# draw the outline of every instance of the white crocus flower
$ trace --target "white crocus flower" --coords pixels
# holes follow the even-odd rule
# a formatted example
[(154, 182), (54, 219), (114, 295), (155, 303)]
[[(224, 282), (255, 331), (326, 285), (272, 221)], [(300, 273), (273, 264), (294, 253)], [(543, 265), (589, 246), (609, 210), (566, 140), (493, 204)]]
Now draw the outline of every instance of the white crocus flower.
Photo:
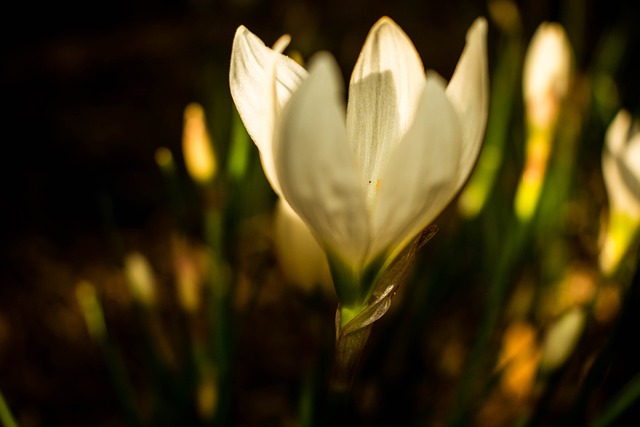
[(275, 192), (294, 209), (309, 227), (327, 254), (342, 307), (351, 307), (354, 315), (367, 305), (381, 274), (400, 253), (448, 204), (467, 179), (479, 152), (487, 118), (488, 84), (486, 45), (487, 24), (483, 18), (476, 19), (467, 35), (467, 43), (449, 85), (434, 72), (426, 75), (420, 58), (408, 36), (389, 17), (383, 17), (371, 29), (353, 71), (345, 114), (343, 82), (337, 64), (330, 54), (320, 53), (313, 58), (308, 72), (282, 53), (289, 40), (281, 37), (272, 50), (243, 26), (239, 27), (234, 38), (230, 70), (231, 93), (244, 124), (260, 151), (263, 169)]

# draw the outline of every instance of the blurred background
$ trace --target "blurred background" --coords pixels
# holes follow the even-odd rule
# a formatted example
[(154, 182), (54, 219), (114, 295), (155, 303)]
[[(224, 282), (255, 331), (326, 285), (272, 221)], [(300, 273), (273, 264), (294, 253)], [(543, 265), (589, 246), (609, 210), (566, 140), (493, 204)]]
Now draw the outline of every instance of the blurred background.
[[(349, 413), (361, 425), (513, 425), (518, 422), (556, 426), (570, 411), (588, 370), (615, 331), (621, 338), (612, 344), (605, 377), (590, 387), (572, 422), (578, 425), (594, 420), (639, 370), (633, 312), (640, 307), (638, 286), (631, 285), (638, 260), (633, 248), (615, 275), (603, 279), (598, 271), (599, 239), (607, 213), (607, 197), (600, 167), (605, 132), (619, 107), (640, 114), (640, 7), (631, 0), (419, 1), (117, 0), (113, 1), (14, 2), (4, 6), (1, 81), (4, 104), (0, 274), (0, 389), (19, 426), (222, 425), (314, 425), (331, 359), (335, 296), (321, 288), (295, 287), (280, 268), (274, 249), (272, 218), (276, 198), (263, 175), (257, 151), (244, 133), (229, 94), (228, 75), (232, 41), (237, 26), (245, 25), (269, 45), (286, 32), (293, 37), (287, 53), (306, 60), (321, 49), (335, 54), (347, 82), (369, 28), (383, 15), (391, 16), (412, 39), (425, 65), (449, 80), (462, 50), (466, 31), (478, 15), (489, 19), (489, 64), (493, 89), (497, 72), (513, 77), (499, 95), (509, 100), (503, 113), (502, 158), (484, 210), (471, 218), (461, 212), (456, 201), (437, 219), (440, 231), (419, 253), (413, 273), (384, 318), (374, 328)], [(574, 53), (574, 76), (558, 138), (569, 140), (548, 167), (553, 189), (544, 191), (537, 216), (522, 238), (505, 249), (514, 195), (525, 160), (525, 130), (520, 72), (527, 43), (542, 21), (559, 21), (566, 29)], [(527, 359), (527, 352), (537, 353), (551, 324), (572, 308), (599, 306), (602, 312), (594, 314), (573, 356), (548, 378), (536, 371), (539, 358)], [(185, 106), (193, 102), (202, 104), (222, 178), (206, 189), (192, 180), (184, 164), (182, 144)], [(153, 273), (153, 301), (137, 295), (124, 270), (132, 252), (142, 254)], [(177, 290), (190, 273), (199, 284), (224, 276), (223, 297), (206, 286), (190, 300)], [(525, 364), (512, 375), (496, 367), (512, 339)], [(487, 343), (473, 343), (490, 301), (494, 302)], [(102, 315), (107, 332), (91, 324), (91, 313)], [(222, 233), (221, 241), (212, 236), (211, 211)], [(494, 295), (489, 290), (496, 275), (506, 285)], [(629, 426), (637, 408), (617, 420)], [(469, 368), (475, 349), (486, 358)], [(230, 158), (240, 161), (240, 174), (234, 174)]]

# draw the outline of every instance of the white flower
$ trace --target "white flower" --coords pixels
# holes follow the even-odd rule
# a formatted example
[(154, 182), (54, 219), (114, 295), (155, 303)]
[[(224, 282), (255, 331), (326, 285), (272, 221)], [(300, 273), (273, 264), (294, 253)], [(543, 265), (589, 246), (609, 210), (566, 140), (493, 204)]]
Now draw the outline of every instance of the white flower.
[(630, 113), (625, 110), (621, 110), (610, 125), (606, 135), (606, 144), (602, 158), (603, 174), (609, 200), (613, 210), (625, 212), (632, 217), (640, 219), (640, 122), (632, 120)]
[(125, 277), (135, 300), (145, 306), (150, 306), (154, 304), (156, 300), (156, 282), (153, 270), (146, 257), (138, 252), (131, 252), (126, 257), (124, 261), (124, 271)]
[(571, 78), (572, 49), (564, 28), (560, 24), (544, 22), (538, 28), (532, 38), (526, 53), (523, 69), (523, 90), (527, 111), (527, 117), (531, 124), (544, 129), (554, 124), (558, 117), (561, 104), (568, 92)]
[[(341, 75), (333, 57), (326, 53), (319, 53), (313, 58), (308, 72), (281, 53), (289, 39), (280, 39), (272, 50), (244, 27), (238, 28), (234, 39), (230, 71), (231, 93), (244, 124), (260, 151), (264, 171), (273, 188), (298, 214), (310, 228), (328, 256), (340, 300), (344, 304), (366, 301), (379, 274), (448, 204), (467, 179), (479, 152), (487, 118), (488, 84), (486, 49), (487, 22), (481, 17), (470, 27), (465, 48), (449, 85), (433, 71), (426, 75), (420, 58), (409, 38), (389, 17), (383, 17), (370, 30), (351, 77), (346, 115)], [(352, 289), (340, 292), (340, 282), (351, 282)]]
[(310, 293), (317, 287), (329, 294), (333, 294), (333, 285), (330, 274), (330, 270), (326, 259), (326, 255), (318, 244), (308, 227), (284, 200), (279, 200), (276, 206), (274, 221), (274, 243), (277, 256), (285, 277), (306, 292)]
[(610, 207), (607, 229), (600, 254), (600, 265), (603, 272), (609, 274), (615, 271), (621, 260), (633, 242), (640, 229), (640, 122), (632, 120), (630, 113), (625, 110), (621, 110), (610, 125), (605, 137), (606, 142), (602, 157), (602, 169)]

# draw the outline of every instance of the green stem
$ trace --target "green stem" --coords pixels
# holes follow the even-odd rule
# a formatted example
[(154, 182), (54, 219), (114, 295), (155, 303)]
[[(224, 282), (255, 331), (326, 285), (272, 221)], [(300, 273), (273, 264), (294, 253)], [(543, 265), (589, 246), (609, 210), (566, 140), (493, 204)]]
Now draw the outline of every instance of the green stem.
[(507, 291), (511, 272), (527, 233), (528, 225), (515, 222), (511, 229), (515, 227), (515, 231), (510, 232), (507, 236), (512, 237), (505, 244), (492, 281), (489, 290), (488, 298), (476, 337), (462, 375), (461, 383), (457, 391), (448, 425), (457, 427), (466, 424), (469, 416), (468, 405), (471, 400), (473, 380), (477, 378), (480, 369), (485, 361), (486, 352), (499, 315), (499, 309), (502, 305)]
[(18, 425), (14, 418), (8, 405), (3, 396), (2, 392), (0, 390), (0, 420), (5, 427), (18, 427)]

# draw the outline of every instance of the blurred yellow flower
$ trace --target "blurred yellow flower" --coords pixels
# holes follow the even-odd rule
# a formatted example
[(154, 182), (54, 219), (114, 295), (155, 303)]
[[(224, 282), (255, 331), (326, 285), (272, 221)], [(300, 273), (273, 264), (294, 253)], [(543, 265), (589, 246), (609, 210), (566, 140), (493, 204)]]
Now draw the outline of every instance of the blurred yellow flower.
[(217, 168), (216, 160), (212, 145), (212, 141), (206, 125), (205, 117), (203, 108), (200, 104), (192, 103), (185, 108), (184, 115), (184, 122), (182, 144), (184, 158), (187, 170), (192, 179), (199, 183), (206, 183), (212, 180), (215, 175)]
[(502, 340), (502, 346), (498, 362), (497, 368), (502, 370), (501, 381), (501, 388), (504, 393), (515, 399), (525, 399), (531, 395), (535, 381), (535, 376), (540, 356), (540, 351), (537, 344), (536, 331), (532, 325), (526, 322), (518, 321), (510, 323), (504, 333)]

